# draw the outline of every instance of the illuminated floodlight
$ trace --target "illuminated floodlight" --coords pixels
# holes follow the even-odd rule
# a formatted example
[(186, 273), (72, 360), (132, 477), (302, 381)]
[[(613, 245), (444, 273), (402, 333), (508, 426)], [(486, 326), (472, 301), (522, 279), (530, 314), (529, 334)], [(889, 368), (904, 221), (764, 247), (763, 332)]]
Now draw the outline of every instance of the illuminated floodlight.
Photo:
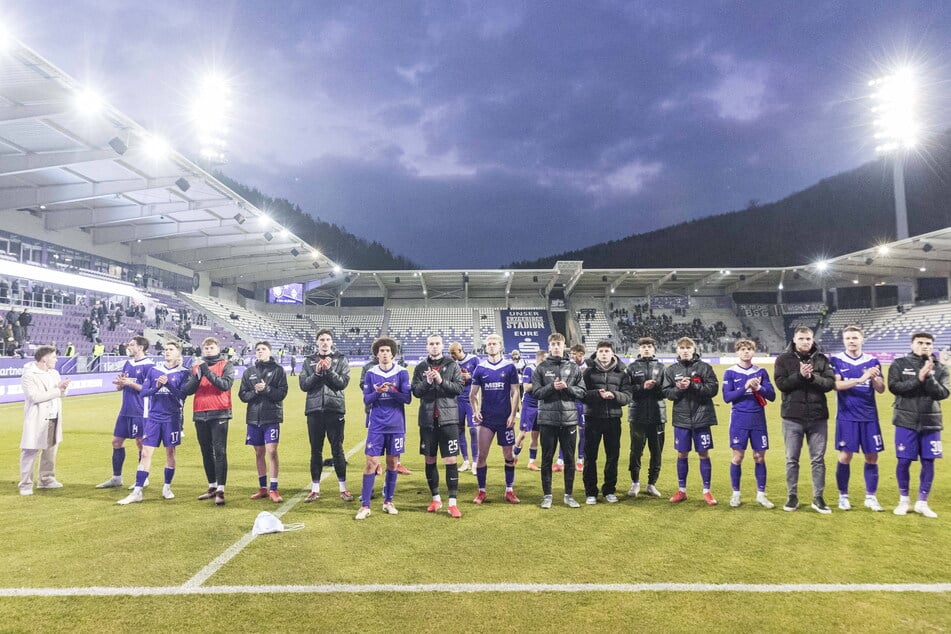
[(879, 256), (883, 256), (888, 255), (889, 251), (889, 247), (886, 245), (881, 245), (877, 248), (877, 252)]
[(927, 268), (925, 267), (920, 267), (919, 270), (921, 272), (926, 272), (927, 270)]
[(227, 136), (230, 130), (229, 123), (233, 106), (230, 83), (226, 78), (218, 74), (210, 73), (201, 80), (197, 93), (193, 101), (191, 115), (195, 126), (199, 144), (199, 153), (203, 160), (213, 163), (226, 163)]
[(340, 273), (342, 269), (341, 268), (338, 264), (333, 267), (333, 271), (336, 273)]
[(784, 285), (781, 281), (777, 286), (778, 290), (782, 290), (784, 289)]
[(268, 224), (271, 222), (271, 218), (266, 214), (262, 214), (261, 216), (258, 216), (258, 221), (261, 226)]
[(818, 261), (815, 266), (818, 271), (823, 271), (827, 270), (829, 264), (825, 261)]
[(312, 253), (313, 258), (316, 259), (320, 258), (320, 252), (316, 250), (315, 249)]
[(14, 43), (14, 39), (7, 29), (0, 25), (0, 54), (5, 53), (12, 49)]
[(917, 144), (919, 132), (915, 109), (918, 97), (918, 86), (914, 72), (909, 68), (902, 68), (892, 74), (869, 82), (869, 86), (874, 90), (871, 97), (875, 104), (871, 109), (875, 117), (873, 124), (876, 130), (873, 137), (880, 143), (875, 147), (878, 153), (888, 153), (900, 150), (910, 150)]
[(279, 233), (280, 237), (285, 238), (285, 239), (289, 237), (290, 233), (286, 228), (283, 228)]
[(165, 139), (156, 135), (148, 135), (143, 142), (143, 148), (146, 154), (151, 158), (155, 160), (166, 158), (171, 151), (171, 147)]
[(76, 108), (84, 115), (89, 116), (97, 114), (101, 112), (104, 106), (104, 101), (101, 95), (91, 89), (87, 88), (78, 93), (74, 99)]
[(854, 284), (859, 284), (859, 280), (857, 279), (853, 279), (852, 282)]

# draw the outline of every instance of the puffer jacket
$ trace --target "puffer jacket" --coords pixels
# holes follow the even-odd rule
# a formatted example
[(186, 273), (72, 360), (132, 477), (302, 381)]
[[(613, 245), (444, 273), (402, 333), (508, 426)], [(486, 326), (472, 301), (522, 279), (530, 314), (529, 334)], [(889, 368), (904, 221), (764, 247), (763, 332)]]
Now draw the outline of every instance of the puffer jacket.
[(919, 380), (918, 375), (927, 358), (911, 353), (904, 357), (895, 359), (889, 368), (888, 377), (888, 388), (895, 396), (892, 424), (925, 433), (943, 430), (941, 407), (940, 401), (949, 397), (949, 373), (947, 368), (934, 356), (934, 372), (923, 382)]
[[(711, 366), (701, 360), (696, 352), (690, 360), (679, 360), (666, 368), (663, 390), (665, 397), (673, 402), (672, 411), (672, 426), (690, 429), (716, 425), (717, 419), (713, 397), (719, 393), (719, 382)], [(690, 379), (690, 386), (682, 391), (675, 385), (676, 381), (685, 377)]]
[[(271, 357), (268, 361), (257, 361), (243, 373), (239, 391), (239, 397), (242, 402), (247, 403), (247, 411), (246, 422), (251, 425), (262, 426), (272, 424), (279, 424), (283, 422), (283, 400), (287, 397), (288, 385), (283, 367)], [(259, 393), (255, 391), (254, 386), (262, 379), (266, 385), (265, 389)]]
[(188, 379), (183, 385), (182, 389), (185, 394), (194, 394), (193, 405), (193, 420), (198, 421), (228, 419), (232, 417), (231, 389), (234, 381), (234, 368), (226, 355), (220, 353), (213, 357), (203, 357), (205, 363), (197, 367), (193, 368)]
[[(665, 365), (654, 357), (645, 358), (637, 357), (626, 368), (631, 380), (632, 398), (628, 417), (631, 424), (640, 427), (656, 426), (661, 427), (666, 424), (666, 403), (663, 389), (665, 378)], [(644, 385), (650, 378), (656, 382), (653, 388), (645, 390)]]
[[(424, 359), (415, 366), (412, 382), (412, 393), (419, 401), (419, 410), (418, 421), (420, 427), (433, 427), (434, 421), (434, 410), (438, 407), (439, 417), (438, 422), (439, 426), (450, 425), (458, 425), (458, 403), (457, 398), (463, 389), (462, 375), (458, 364), (448, 356), (443, 356), (436, 364), (436, 360)], [(428, 383), (426, 377), (426, 372), (431, 368), (438, 368), (442, 379), (441, 383)]]
[[(585, 392), (581, 367), (572, 361), (561, 357), (550, 357), (537, 366), (532, 377), (532, 393), (538, 401), (537, 425), (558, 426), (566, 426), (577, 425), (579, 421), (578, 401), (583, 401)], [(562, 390), (556, 390), (552, 384), (558, 378), (562, 379), (568, 386)]]
[[(583, 379), (586, 392), (584, 399), (584, 413), (586, 420), (595, 419), (607, 419), (620, 418), (622, 414), (622, 407), (631, 403), (631, 381), (627, 371), (627, 366), (615, 356), (607, 369), (602, 369), (598, 364), (595, 353), (586, 362), (586, 367), (583, 373)], [(600, 394), (601, 388), (614, 394), (614, 399), (603, 399)]]
[[(774, 384), (782, 393), (781, 416), (785, 419), (808, 422), (828, 419), (829, 415), (827, 393), (835, 388), (835, 373), (826, 356), (814, 345), (808, 353), (800, 353), (796, 351), (794, 343), (790, 343), (786, 351), (776, 359), (774, 370)], [(812, 378), (806, 379), (800, 373), (800, 363), (810, 363), (813, 367)]]
[(322, 355), (316, 354), (306, 357), (299, 375), (299, 385), (301, 390), (307, 393), (305, 404), (305, 414), (316, 412), (330, 412), (345, 414), (346, 410), (344, 392), (349, 383), (350, 377), (349, 359), (341, 353), (335, 352), (330, 355), (332, 360), (329, 370), (318, 372), (315, 369)]

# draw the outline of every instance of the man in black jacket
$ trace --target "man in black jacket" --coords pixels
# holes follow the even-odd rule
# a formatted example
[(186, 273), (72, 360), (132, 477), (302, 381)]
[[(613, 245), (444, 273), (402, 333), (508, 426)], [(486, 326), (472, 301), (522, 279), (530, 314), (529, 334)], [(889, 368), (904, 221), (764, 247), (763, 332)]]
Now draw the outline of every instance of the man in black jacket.
[[(268, 498), (273, 502), (278, 503), (283, 502), (278, 486), (278, 454), (277, 450), (280, 434), (280, 425), (283, 421), (283, 400), (287, 397), (288, 385), (283, 367), (271, 355), (271, 345), (266, 341), (261, 341), (255, 344), (255, 363), (243, 373), (239, 391), (239, 399), (247, 405), (247, 429), (246, 444), (254, 448), (259, 484), (258, 490), (250, 499)], [(265, 454), (270, 466), (269, 481)]]
[(893, 424), (896, 428), (895, 440), (898, 463), (896, 472), (900, 496), (899, 504), (893, 512), (897, 515), (906, 515), (911, 506), (909, 493), (910, 485), (910, 463), (920, 458), (921, 462), (919, 496), (913, 508), (914, 512), (929, 518), (937, 518), (937, 514), (928, 507), (928, 498), (934, 477), (934, 460), (942, 457), (941, 434), (943, 427), (940, 401), (949, 398), (949, 370), (933, 356), (933, 334), (920, 332), (912, 336), (911, 352), (904, 357), (896, 359), (889, 368), (888, 379), (888, 388), (895, 396)]
[(587, 360), (583, 376), (586, 393), (584, 401), (586, 431), (584, 448), (587, 459), (583, 467), (583, 479), (587, 504), (597, 504), (598, 486), (597, 462), (600, 442), (603, 437), (605, 453), (604, 480), (601, 492), (608, 503), (619, 502), (616, 495), (617, 473), (620, 449), (622, 407), (631, 402), (631, 383), (624, 364), (615, 355), (612, 342), (605, 340), (598, 343), (596, 353)]
[(641, 491), (640, 479), (641, 459), (646, 444), (650, 456), (647, 492), (649, 496), (660, 498), (662, 494), (656, 487), (662, 462), (662, 456), (665, 438), (666, 412), (666, 402), (663, 392), (664, 366), (655, 356), (656, 341), (648, 336), (638, 339), (639, 356), (626, 367), (631, 380), (632, 398), (629, 414), (631, 444), (629, 466), (632, 483), (627, 495), (635, 498)]
[(461, 371), (457, 363), (451, 357), (443, 355), (443, 338), (439, 335), (430, 335), (427, 340), (428, 357), (416, 365), (412, 380), (412, 393), (419, 401), (420, 453), (424, 456), (426, 477), (432, 496), (427, 512), (434, 513), (440, 510), (443, 506), (439, 490), (439, 478), (436, 460), (437, 448), (441, 454), (445, 465), (448, 494), (448, 512), (452, 518), (462, 518), (457, 502), (458, 490), (458, 472), (457, 457), (459, 453), (459, 436), (457, 396), (462, 392), (463, 386)]
[(783, 434), (786, 451), (786, 474), (788, 497), (783, 509), (787, 511), (794, 511), (799, 507), (798, 490), (799, 462), (804, 438), (808, 445), (811, 463), (813, 490), (812, 508), (821, 514), (831, 514), (831, 510), (824, 501), (825, 471), (824, 455), (826, 449), (828, 430), (828, 415), (827, 393), (835, 388), (834, 370), (825, 355), (818, 351), (813, 339), (813, 332), (809, 327), (800, 326), (795, 329), (793, 340), (785, 352), (776, 359), (774, 370), (774, 383), (782, 393), (781, 413)]
[(576, 363), (564, 357), (566, 339), (559, 333), (554, 333), (548, 337), (549, 357), (538, 366), (532, 376), (532, 392), (538, 401), (538, 411), (537, 424), (540, 430), (542, 453), (541, 475), (543, 494), (541, 508), (548, 509), (552, 503), (552, 465), (556, 450), (560, 444), (564, 455), (564, 503), (572, 509), (580, 506), (573, 496), (573, 486), (575, 474), (574, 452), (579, 418), (577, 403), (585, 398), (585, 391), (581, 369)]
[(333, 350), (333, 333), (328, 329), (322, 329), (317, 332), (316, 342), (317, 352), (304, 360), (299, 377), (299, 386), (306, 394), (305, 411), (311, 448), (310, 469), (312, 482), (311, 491), (305, 498), (305, 503), (316, 501), (320, 496), (320, 482), (323, 465), (322, 451), (325, 437), (329, 440), (341, 499), (352, 502), (353, 498), (346, 485), (346, 457), (343, 449), (345, 417), (345, 391), (350, 379), (349, 361), (346, 356)]
[(710, 489), (712, 468), (708, 450), (714, 448), (711, 427), (718, 423), (713, 401), (719, 390), (719, 382), (711, 366), (701, 360), (693, 340), (688, 337), (682, 337), (677, 342), (678, 361), (666, 368), (662, 389), (667, 399), (672, 401), (672, 424), (674, 428), (674, 448), (678, 453), (677, 468), (679, 489), (669, 500), (672, 504), (687, 500), (686, 489), (689, 453), (692, 447), (699, 456), (703, 498), (709, 506), (718, 504)]

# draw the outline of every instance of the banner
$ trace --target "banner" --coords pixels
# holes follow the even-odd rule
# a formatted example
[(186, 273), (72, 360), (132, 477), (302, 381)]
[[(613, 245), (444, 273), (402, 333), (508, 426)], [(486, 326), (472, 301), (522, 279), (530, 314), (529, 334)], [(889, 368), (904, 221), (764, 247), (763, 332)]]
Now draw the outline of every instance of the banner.
[(547, 339), (551, 332), (546, 311), (541, 309), (526, 309), (524, 310), (500, 310), (502, 329), (503, 344), (507, 353), (518, 349), (522, 355), (533, 355), (539, 350), (547, 350), (548, 346)]

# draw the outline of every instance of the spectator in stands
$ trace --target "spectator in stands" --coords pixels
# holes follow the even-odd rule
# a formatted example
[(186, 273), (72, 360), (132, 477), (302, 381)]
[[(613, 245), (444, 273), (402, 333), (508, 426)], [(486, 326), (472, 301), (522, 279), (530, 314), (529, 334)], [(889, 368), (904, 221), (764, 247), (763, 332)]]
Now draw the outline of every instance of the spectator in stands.
[(597, 460), (602, 437), (605, 453), (604, 480), (600, 491), (608, 503), (619, 502), (616, 495), (617, 471), (620, 449), (622, 407), (629, 404), (631, 399), (631, 382), (624, 363), (616, 356), (611, 341), (604, 340), (597, 343), (597, 350), (587, 361), (583, 376), (586, 393), (584, 400), (585, 432), (585, 455), (587, 459), (583, 467), (583, 478), (587, 504), (597, 504), (598, 486)]
[(225, 505), (225, 488), (227, 477), (227, 438), (229, 422), (232, 416), (231, 391), (234, 379), (234, 368), (222, 352), (217, 339), (210, 337), (202, 342), (202, 356), (194, 358), (192, 372), (200, 380), (193, 401), (193, 418), (202, 455), (204, 469), (208, 483), (208, 490), (199, 496), (199, 500), (214, 499), (215, 506)]
[(76, 349), (74, 344), (70, 340), (67, 344), (65, 352), (65, 357), (72, 358), (76, 356)]
[(32, 321), (32, 314), (29, 313), (27, 308), (24, 308), (20, 314), (18, 320), (21, 332), (21, 336), (20, 341), (30, 341), (29, 330)]
[(39, 346), (34, 355), (34, 360), (24, 367), (20, 385), (24, 396), (24, 415), (20, 462), (20, 481), (18, 486), (20, 495), (32, 495), (37, 454), (41, 453), (39, 469), (38, 489), (55, 489), (64, 486), (55, 479), (55, 463), (58, 445), (63, 440), (62, 425), (62, 399), (66, 394), (70, 380), (61, 378), (56, 368), (56, 353), (51, 346)]
[(662, 497), (661, 493), (656, 487), (660, 472), (665, 438), (666, 412), (666, 403), (662, 388), (664, 384), (664, 365), (655, 356), (655, 340), (647, 336), (638, 340), (639, 355), (626, 367), (632, 381), (632, 401), (629, 410), (629, 416), (631, 443), (629, 465), (632, 481), (628, 496), (637, 497), (641, 490), (640, 480), (641, 458), (646, 444), (651, 458), (648, 469), (647, 494), (653, 497)]
[(340, 497), (345, 501), (352, 501), (353, 497), (346, 486), (346, 458), (343, 450), (346, 407), (345, 391), (351, 378), (348, 357), (333, 350), (333, 332), (325, 327), (316, 333), (317, 352), (304, 360), (299, 378), (300, 389), (306, 392), (305, 409), (311, 452), (310, 460), (311, 490), (304, 502), (313, 502), (320, 498), (320, 482), (323, 465), (323, 447), (325, 438), (329, 441), (334, 468), (337, 478)]
[(927, 503), (934, 477), (934, 460), (942, 457), (941, 434), (943, 427), (941, 401), (949, 398), (949, 371), (933, 354), (933, 334), (920, 332), (912, 336), (911, 353), (892, 362), (888, 375), (888, 388), (896, 396), (892, 421), (896, 428), (895, 439), (898, 464), (896, 469), (900, 498), (894, 514), (905, 515), (911, 507), (910, 498), (910, 463), (918, 458), (921, 462), (919, 492), (913, 511), (929, 518), (938, 518)]
[(776, 359), (774, 371), (774, 383), (782, 393), (781, 417), (786, 454), (786, 473), (788, 498), (783, 508), (787, 511), (794, 511), (799, 507), (798, 490), (799, 462), (804, 438), (809, 448), (813, 488), (813, 509), (822, 514), (831, 514), (831, 510), (824, 501), (825, 471), (824, 457), (827, 443), (828, 425), (828, 414), (827, 393), (835, 388), (835, 378), (834, 371), (826, 356), (819, 351), (814, 341), (812, 329), (801, 325), (795, 329), (793, 340), (785, 352)]

